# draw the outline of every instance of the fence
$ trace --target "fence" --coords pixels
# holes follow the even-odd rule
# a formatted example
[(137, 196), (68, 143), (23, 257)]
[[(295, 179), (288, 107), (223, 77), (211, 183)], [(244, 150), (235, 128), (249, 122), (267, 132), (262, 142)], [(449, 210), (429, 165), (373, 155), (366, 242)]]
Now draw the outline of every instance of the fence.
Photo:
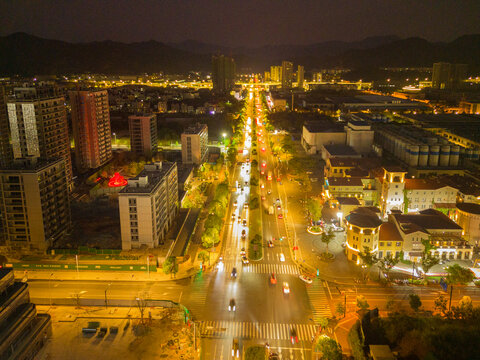
[[(101, 265), (93, 264), (78, 264), (78, 268), (76, 264), (53, 263), (43, 264), (21, 263), (14, 263), (10, 265), (12, 265), (15, 270), (57, 270), (66, 271), (70, 270), (75, 271), (78, 269), (80, 271), (140, 271), (147, 272), (147, 265), (111, 265), (99, 264)], [(157, 268), (154, 264), (148, 267), (148, 271), (153, 272), (157, 272)]]

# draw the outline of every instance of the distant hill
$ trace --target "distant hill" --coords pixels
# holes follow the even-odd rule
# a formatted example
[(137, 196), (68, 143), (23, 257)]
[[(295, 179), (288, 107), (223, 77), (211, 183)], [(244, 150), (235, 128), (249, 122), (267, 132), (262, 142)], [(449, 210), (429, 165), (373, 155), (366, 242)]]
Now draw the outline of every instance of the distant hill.
[(280, 64), (282, 60), (289, 60), (305, 66), (307, 70), (318, 69), (323, 67), (342, 66), (356, 69), (361, 68), (430, 66), (437, 61), (465, 63), (479, 67), (480, 61), (480, 34), (466, 35), (448, 43), (433, 43), (420, 38), (401, 39), (395, 36), (370, 37), (357, 42), (331, 41), (307, 45), (274, 45), (255, 48), (232, 48), (190, 40), (179, 43), (165, 44), (154, 40), (129, 44), (109, 41), (86, 43), (69, 43), (61, 41), (44, 39), (23, 33), (16, 33), (0, 38), (0, 75), (14, 75), (59, 74), (89, 72), (111, 74), (132, 74), (157, 72), (180, 73), (191, 70), (210, 71), (210, 60), (213, 53), (221, 53), (235, 57), (238, 68), (250, 68), (254, 71), (262, 71), (268, 69), (270, 65)]

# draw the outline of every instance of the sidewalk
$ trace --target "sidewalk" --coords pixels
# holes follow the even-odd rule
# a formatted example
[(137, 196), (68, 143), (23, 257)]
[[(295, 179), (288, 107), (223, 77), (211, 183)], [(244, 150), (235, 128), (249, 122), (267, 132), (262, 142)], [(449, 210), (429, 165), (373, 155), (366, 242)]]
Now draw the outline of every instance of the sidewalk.
[(22, 270), (16, 270), (14, 271), (16, 279), (25, 280), (52, 280), (77, 280), (100, 281), (167, 281), (183, 279), (195, 275), (197, 270), (191, 265), (183, 267), (181, 263), (179, 266), (179, 271), (174, 278), (172, 274), (165, 275), (161, 269), (157, 272), (146, 272), (134, 271), (130, 272), (120, 271), (75, 271), (71, 270), (67, 271), (47, 270), (30, 270), (26, 271)]
[(348, 341), (348, 334), (351, 328), (356, 322), (358, 319), (358, 313), (347, 313), (345, 318), (341, 319), (336, 326), (334, 330), (335, 337), (337, 342), (341, 345), (343, 354), (350, 356), (351, 354), (351, 350), (350, 345)]

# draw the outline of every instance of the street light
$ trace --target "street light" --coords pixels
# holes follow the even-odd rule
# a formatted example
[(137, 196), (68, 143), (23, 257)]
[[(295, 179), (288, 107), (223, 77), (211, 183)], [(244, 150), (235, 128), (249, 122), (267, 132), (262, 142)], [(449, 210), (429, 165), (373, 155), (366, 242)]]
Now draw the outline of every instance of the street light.
[(106, 309), (108, 308), (107, 293), (108, 290), (111, 285), (111, 284), (110, 282), (105, 290), (105, 305)]
[(340, 227), (342, 226), (342, 222), (343, 214), (342, 212), (337, 212), (337, 216), (339, 221), (339, 225)]
[(52, 302), (51, 287), (51, 279), (54, 274), (55, 273), (51, 273), (50, 275), (49, 282), (49, 294), (50, 302), (50, 306), (52, 306)]

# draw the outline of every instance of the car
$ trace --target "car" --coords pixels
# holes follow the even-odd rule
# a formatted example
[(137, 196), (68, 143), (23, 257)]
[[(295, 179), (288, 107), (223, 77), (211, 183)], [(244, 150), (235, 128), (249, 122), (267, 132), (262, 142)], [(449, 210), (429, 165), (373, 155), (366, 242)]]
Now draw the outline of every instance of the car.
[(246, 168), (246, 174), (250, 173), (249, 172), (248, 168), (247, 170)]
[(241, 191), (242, 194), (244, 192), (244, 188), (242, 186)]
[(305, 275), (299, 275), (299, 278), (303, 281), (308, 284), (311, 284), (313, 282), (311, 278)]
[(267, 164), (266, 163), (264, 160), (261, 165), (264, 169), (265, 168)]
[(267, 151), (266, 150), (265, 147), (262, 147), (261, 150), (263, 152)]
[(245, 240), (246, 236), (246, 231), (244, 228), (241, 233), (241, 236), (242, 240)]
[(241, 216), (238, 216), (237, 219), (238, 223), (241, 223)]
[(262, 201), (265, 201), (266, 199), (266, 197), (262, 195), (261, 198)]
[(244, 247), (243, 247), (240, 252), (240, 255), (245, 255), (246, 253), (246, 251)]
[(269, 189), (267, 192), (268, 196), (269, 195), (271, 194), (271, 190)]
[(265, 172), (262, 168), (261, 173), (261, 175), (265, 175)]
[(286, 282), (284, 282), (283, 285), (283, 293), (285, 294), (289, 294), (290, 292), (289, 284)]
[(276, 200), (276, 203), (280, 203), (280, 199), (278, 197)]
[(278, 219), (283, 219), (283, 214), (281, 213), (279, 214), (278, 215)]
[(249, 206), (249, 204), (247, 203), (244, 204), (244, 209), (247, 209)]
[(296, 343), (298, 343), (298, 338), (297, 333), (295, 329), (296, 328), (292, 328), (290, 331), (290, 338), (292, 345)]
[(265, 186), (262, 182), (261, 187), (263, 190)]
[(238, 202), (235, 200), (233, 206), (234, 204), (235, 209), (238, 205)]
[(344, 230), (344, 228), (342, 227), (336, 227), (332, 230), (335, 232), (343, 232)]
[(234, 299), (230, 299), (229, 305), (228, 307), (228, 311), (236, 311), (236, 304)]
[(234, 221), (236, 216), (234, 212), (232, 215), (232, 221)]
[(232, 270), (231, 274), (231, 278), (236, 278), (237, 276), (237, 269), (234, 267)]
[(249, 262), (248, 258), (244, 255), (242, 257), (242, 264), (245, 265), (249, 264)]
[(280, 253), (279, 255), (279, 259), (281, 262), (285, 262), (285, 257), (283, 253)]
[(269, 248), (273, 248), (274, 246), (274, 244), (272, 240), (268, 240), (268, 243), (267, 244)]
[(276, 278), (275, 273), (272, 273), (270, 276), (270, 283), (274, 285), (277, 283), (277, 279)]
[(232, 358), (240, 358), (239, 343), (238, 339), (233, 339), (232, 345), (232, 349), (231, 354), (232, 352)]
[(245, 219), (243, 219), (242, 224), (245, 228), (247, 225), (247, 220)]
[(246, 160), (247, 164), (248, 163), (250, 162), (250, 158), (247, 157)]
[(248, 186), (248, 181), (246, 181), (244, 182), (245, 186)]
[(277, 206), (277, 210), (280, 211), (281, 210), (281, 206), (279, 203)]

